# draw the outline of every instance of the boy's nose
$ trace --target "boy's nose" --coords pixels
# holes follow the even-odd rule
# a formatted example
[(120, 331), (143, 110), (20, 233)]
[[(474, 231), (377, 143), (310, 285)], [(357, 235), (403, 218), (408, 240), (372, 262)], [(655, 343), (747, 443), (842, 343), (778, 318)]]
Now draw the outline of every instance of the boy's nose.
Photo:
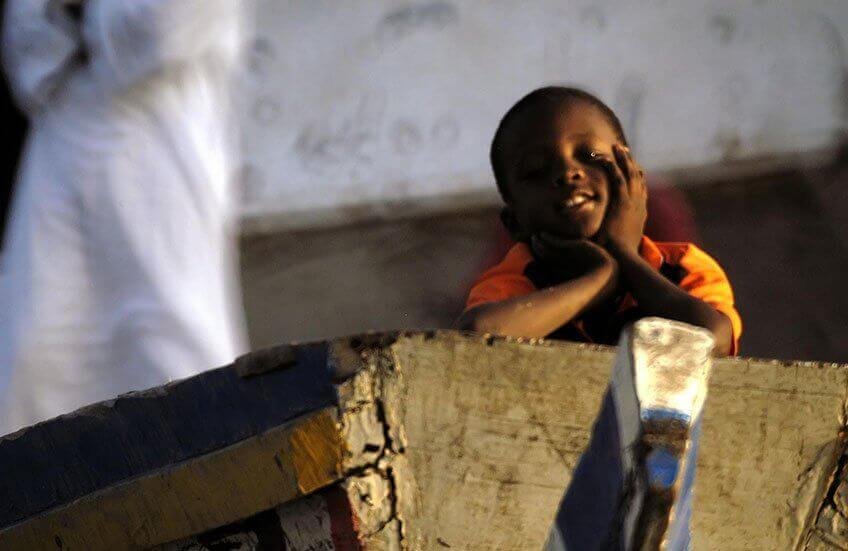
[(571, 168), (566, 171), (565, 176), (565, 180), (568, 182), (582, 181), (585, 177), (585, 173), (582, 169), (578, 168)]

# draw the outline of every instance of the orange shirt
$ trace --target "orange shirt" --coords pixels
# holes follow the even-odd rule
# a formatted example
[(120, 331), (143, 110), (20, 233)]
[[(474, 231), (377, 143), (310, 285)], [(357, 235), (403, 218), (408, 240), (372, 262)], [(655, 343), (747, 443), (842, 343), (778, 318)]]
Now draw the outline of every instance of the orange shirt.
[[(724, 272), (715, 260), (691, 243), (655, 242), (643, 236), (640, 246), (640, 254), (651, 266), (692, 296), (702, 300), (727, 316), (731, 322), (733, 333), (732, 355), (737, 354), (739, 341), (742, 331), (741, 319), (735, 307), (732, 289)], [(482, 274), (472, 287), (466, 303), (466, 310), (488, 302), (496, 302), (528, 294), (539, 289), (533, 281), (537, 266), (528, 246), (522, 242), (512, 246), (502, 261)], [(597, 323), (586, 320), (574, 320), (551, 337), (590, 342), (609, 342), (614, 340), (623, 325), (641, 317), (637, 303), (630, 295), (626, 295), (613, 319), (602, 328)]]

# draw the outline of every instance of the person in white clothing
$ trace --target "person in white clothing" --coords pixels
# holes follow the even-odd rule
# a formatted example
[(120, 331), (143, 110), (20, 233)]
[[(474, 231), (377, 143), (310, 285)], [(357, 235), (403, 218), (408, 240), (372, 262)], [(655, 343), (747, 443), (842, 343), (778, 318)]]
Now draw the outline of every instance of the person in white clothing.
[(22, 157), (0, 263), (0, 435), (122, 393), (152, 387), (231, 362), (245, 347), (236, 265), (233, 175), (237, 135), (230, 109), (230, 88), (247, 35), (247, 2), (237, 0), (6, 0), (2, 47), (4, 65), (13, 94), (30, 119), (30, 130)]

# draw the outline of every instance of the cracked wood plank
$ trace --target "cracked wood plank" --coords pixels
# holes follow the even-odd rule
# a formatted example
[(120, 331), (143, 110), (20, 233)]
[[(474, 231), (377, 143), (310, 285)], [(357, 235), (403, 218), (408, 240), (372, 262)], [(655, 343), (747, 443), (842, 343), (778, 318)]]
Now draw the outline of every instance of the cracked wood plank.
[[(362, 549), (393, 551), (403, 549), (403, 522), (397, 512), (398, 488), (408, 486), (410, 474), (404, 467), (403, 448), (398, 430), (386, 417), (384, 403), (392, 397), (392, 382), (398, 376), (386, 354), (386, 346), (394, 339), (384, 336), (338, 339), (330, 345), (329, 359), (338, 383), (338, 436), (344, 444), (340, 458), (344, 479), (334, 487), (263, 512), (244, 520), (162, 546), (161, 551), (203, 551), (229, 546), (245, 550), (284, 548), (291, 551), (311, 551), (321, 549), (341, 551)], [(312, 487), (310, 462), (322, 463), (324, 452), (320, 447), (303, 445), (300, 452), (293, 450), (292, 463), (301, 467), (308, 480), (297, 485), (305, 493)], [(315, 424), (303, 428), (293, 442), (306, 442), (327, 431)], [(241, 370), (253, 378), (269, 372), (263, 365)], [(289, 357), (287, 352), (263, 353), (260, 357)]]
[[(440, 548), (440, 542), (461, 549), (539, 549), (543, 545), (559, 501), (588, 438), (613, 364), (613, 349), (565, 343), (530, 343), (438, 332), (436, 336), (401, 336), (391, 348), (395, 366), (404, 380), (391, 412), (405, 432), (407, 461), (417, 483), (417, 493), (400, 501), (400, 514), (408, 520), (406, 538), (411, 549)], [(832, 364), (800, 363), (724, 358), (715, 362), (703, 418), (693, 521), (693, 549), (793, 549), (814, 522), (839, 458), (832, 451), (843, 427), (848, 367)]]
[[(162, 551), (203, 551), (227, 545), (249, 550), (281, 547), (293, 551), (365, 549), (390, 551), (403, 549), (403, 522), (398, 513), (397, 505), (399, 478), (408, 481), (409, 473), (404, 470), (403, 450), (395, 427), (391, 427), (385, 415), (384, 401), (391, 399), (390, 381), (398, 375), (387, 361), (384, 340), (368, 342), (362, 339), (339, 339), (332, 344), (330, 356), (334, 372), (341, 380), (337, 388), (339, 398), (337, 432), (344, 444), (340, 458), (344, 478), (335, 488), (319, 492), (235, 523), (164, 545)], [(310, 478), (310, 462), (323, 462), (324, 452), (320, 447), (304, 445), (292, 451), (292, 463)], [(291, 439), (293, 443), (306, 442), (327, 431), (316, 424), (307, 426)], [(309, 482), (298, 484), (300, 491), (308, 492)]]
[[(194, 457), (101, 489), (0, 530), (0, 548), (21, 549), (144, 549), (199, 534), (197, 541), (208, 541), (204, 534), (282, 504), (340, 481), (349, 507), (355, 514), (357, 528), (344, 536), (380, 549), (400, 549), (402, 527), (395, 504), (395, 469), (402, 470), (402, 455), (391, 438), (395, 432), (387, 427), (382, 405), (384, 381), (377, 368), (357, 353), (352, 354), (358, 364), (348, 366), (348, 378), (332, 388), (335, 404), (217, 450)], [(270, 377), (273, 391), (276, 376), (298, 370), (290, 355), (265, 352), (252, 359), (240, 359), (243, 379), (233, 380), (233, 385), (263, 385)], [(228, 536), (230, 543), (253, 548), (259, 545), (259, 536), (236, 532)], [(339, 341), (335, 347), (341, 359), (351, 355), (347, 341)], [(323, 351), (319, 365), (329, 377), (327, 351)], [(261, 363), (283, 357), (279, 369)], [(107, 418), (115, 413), (107, 408), (103, 414)], [(301, 354), (301, 363), (311, 358)], [(167, 395), (161, 389), (156, 396)], [(290, 387), (288, 394), (298, 391)]]
[(410, 519), (405, 537), (411, 549), (438, 549), (444, 547), (479, 550), (502, 549), (541, 549), (572, 470), (585, 446), (613, 363), (612, 349), (587, 346), (533, 344), (441, 333), (436, 338), (416, 337), (400, 338), (391, 349), (395, 366), (404, 378), (396, 399), (388, 405), (405, 434), (407, 460), (419, 490), (399, 502), (402, 517)]
[[(6, 515), (6, 527), (83, 502), (100, 492), (148, 479), (281, 428), (299, 416), (330, 407), (336, 417), (335, 431), (343, 442), (340, 465), (351, 510), (366, 519), (361, 536), (372, 549), (540, 549), (572, 470), (587, 442), (613, 362), (613, 349), (564, 343), (520, 342), (443, 332), (343, 339), (327, 345), (305, 345), (248, 358), (240, 364), (241, 379), (233, 368), (223, 368), (165, 388), (123, 398), (0, 439), (0, 463), (12, 469), (0, 481), (0, 514)], [(848, 370), (844, 365), (721, 359), (715, 363), (704, 417), (694, 519), (694, 547), (709, 549), (787, 549), (797, 545), (830, 545), (839, 535), (843, 521), (830, 511), (842, 506), (840, 457)], [(158, 523), (183, 522), (185, 530), (202, 530), (205, 525), (162, 519), (154, 494), (145, 513), (124, 528), (130, 541), (148, 542), (143, 531)], [(299, 495), (321, 485), (320, 476), (305, 467), (299, 484), (294, 476), (289, 490)], [(207, 492), (216, 492), (215, 470), (196, 473), (210, 484), (193, 498), (201, 506)], [(234, 522), (216, 514), (231, 504), (210, 500), (209, 524)], [(231, 500), (245, 500), (255, 486), (225, 485)], [(239, 518), (274, 509), (281, 504), (257, 502)], [(303, 449), (299, 461), (306, 466), (325, 454)], [(57, 549), (47, 527), (37, 534), (48, 548)], [(273, 482), (283, 475), (272, 458), (267, 476)], [(332, 387), (328, 365), (341, 384)]]
[(806, 551), (821, 550), (841, 550), (848, 549), (848, 467), (848, 454), (846, 454), (846, 435), (843, 431), (838, 441), (827, 451), (826, 460), (819, 470), (818, 485), (821, 489), (810, 503), (810, 513), (805, 524), (807, 530), (795, 548)]
[[(167, 454), (149, 470), (124, 479), (109, 469), (114, 456), (131, 463), (136, 453), (174, 452), (164, 443), (141, 438), (151, 449), (141, 449), (138, 442), (119, 450), (105, 444), (87, 451), (86, 462), (54, 463), (54, 471), (44, 485), (68, 483), (82, 493), (87, 487), (96, 489), (0, 528), (0, 547), (15, 549), (83, 548), (87, 549), (146, 548), (218, 528), (347, 478), (345, 487), (359, 487), (376, 477), (391, 482), (395, 450), (385, 445), (390, 432), (384, 425), (379, 397), (379, 381), (372, 371), (353, 365), (346, 381), (334, 386), (330, 378), (342, 372), (330, 364), (326, 343), (293, 347), (286, 347), (281, 354), (272, 349), (239, 360), (234, 367), (222, 368), (170, 386), (92, 406), (70, 416), (28, 429), (4, 441), (6, 456), (23, 466), (21, 459), (45, 452), (37, 438), (47, 431), (68, 433), (55, 448), (74, 449), (95, 421), (93, 433), (104, 437), (103, 442), (126, 441), (126, 433), (144, 432), (148, 425), (163, 427), (187, 440), (182, 449), (214, 449), (183, 460), (180, 454)], [(364, 491), (350, 492), (350, 501), (362, 518), (358, 536), (388, 543), (400, 540), (400, 524), (394, 513), (393, 481), (385, 497)], [(175, 398), (198, 401), (195, 416), (173, 415), (182, 411), (171, 404)], [(312, 410), (304, 416), (263, 431), (256, 430), (286, 417), (304, 406)], [(21, 468), (19, 486), (38, 486), (41, 481)], [(222, 434), (206, 426), (219, 422), (223, 413), (233, 414)], [(9, 509), (31, 504), (30, 496), (10, 497)], [(138, 419), (140, 426), (126, 424), (126, 418)], [(174, 456), (178, 460), (158, 466)], [(382, 522), (368, 523), (373, 516)], [(244, 434), (250, 435), (224, 446)]]

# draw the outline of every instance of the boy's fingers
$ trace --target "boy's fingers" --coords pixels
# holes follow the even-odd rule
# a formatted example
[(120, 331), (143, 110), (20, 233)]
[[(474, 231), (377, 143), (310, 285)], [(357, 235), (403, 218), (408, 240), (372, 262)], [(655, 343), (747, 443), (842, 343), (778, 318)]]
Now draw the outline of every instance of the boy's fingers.
[(624, 147), (619, 146), (617, 149), (622, 157), (622, 160), (627, 169), (625, 173), (627, 178), (628, 190), (631, 195), (642, 194), (644, 191), (644, 172), (641, 167), (634, 159), (629, 149)]
[(648, 191), (647, 184), (647, 180), (644, 169), (639, 164), (634, 162), (637, 172), (637, 176), (636, 180), (638, 183), (639, 194), (646, 198), (647, 198)]
[(627, 181), (619, 166), (617, 161), (609, 159), (604, 159), (602, 163), (607, 172), (610, 179), (611, 189), (611, 194), (614, 196), (627, 192)]
[(633, 181), (635, 183), (640, 194), (646, 194), (647, 192), (645, 173), (641, 166), (637, 162), (633, 161), (633, 172), (634, 176)]
[(629, 184), (633, 177), (632, 168), (629, 157), (627, 153), (622, 146), (616, 145), (613, 148), (614, 157), (619, 168), (624, 177), (625, 181)]

